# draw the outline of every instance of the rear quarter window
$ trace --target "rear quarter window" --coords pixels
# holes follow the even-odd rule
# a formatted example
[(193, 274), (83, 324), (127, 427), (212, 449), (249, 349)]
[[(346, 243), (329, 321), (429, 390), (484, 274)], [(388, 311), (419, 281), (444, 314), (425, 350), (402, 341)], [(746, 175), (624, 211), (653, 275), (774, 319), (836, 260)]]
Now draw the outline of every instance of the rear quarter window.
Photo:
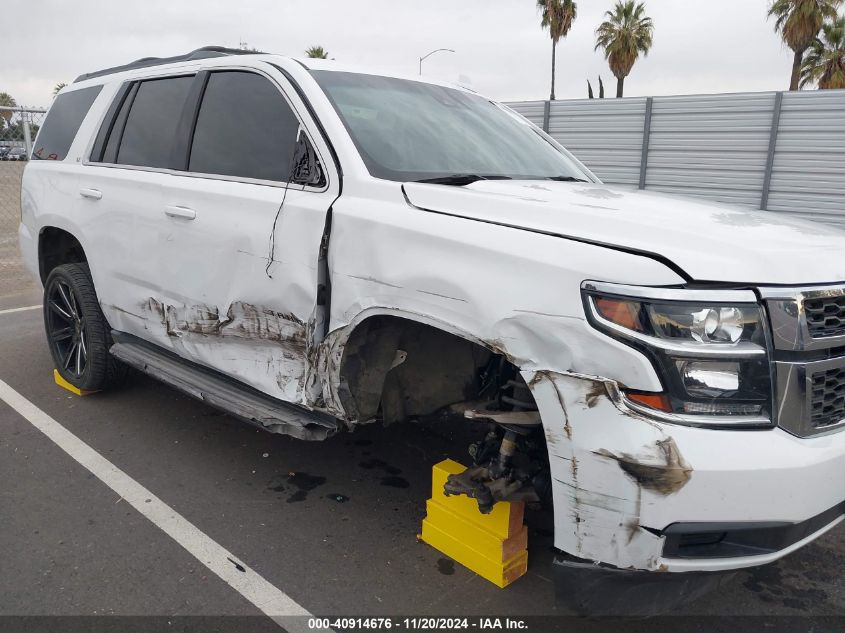
[(64, 160), (79, 129), (93, 102), (101, 91), (103, 86), (99, 85), (64, 93), (56, 97), (38, 134), (32, 156), (33, 160)]

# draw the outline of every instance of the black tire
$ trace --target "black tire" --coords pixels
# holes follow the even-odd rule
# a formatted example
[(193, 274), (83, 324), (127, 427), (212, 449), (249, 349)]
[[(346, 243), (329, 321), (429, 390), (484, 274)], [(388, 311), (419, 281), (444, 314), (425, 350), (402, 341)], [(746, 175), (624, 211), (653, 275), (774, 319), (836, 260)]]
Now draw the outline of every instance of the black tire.
[(126, 375), (126, 366), (118, 362), (109, 352), (112, 342), (110, 328), (100, 308), (88, 266), (85, 262), (59, 265), (51, 271), (44, 285), (44, 297), (43, 308), (45, 328), (51, 354), (57, 369), (63, 378), (79, 389), (93, 391), (107, 389), (120, 383)]

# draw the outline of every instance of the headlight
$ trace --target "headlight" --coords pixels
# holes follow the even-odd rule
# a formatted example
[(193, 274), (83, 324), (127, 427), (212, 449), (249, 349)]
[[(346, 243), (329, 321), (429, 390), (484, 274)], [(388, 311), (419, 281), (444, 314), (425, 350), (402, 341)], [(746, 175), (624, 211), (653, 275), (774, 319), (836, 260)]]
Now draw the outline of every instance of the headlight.
[(646, 354), (652, 361), (664, 387), (663, 393), (623, 392), (632, 407), (672, 422), (702, 426), (770, 426), (772, 389), (763, 315), (753, 292), (741, 290), (698, 290), (642, 288), (586, 281), (582, 286), (587, 316), (594, 327)]

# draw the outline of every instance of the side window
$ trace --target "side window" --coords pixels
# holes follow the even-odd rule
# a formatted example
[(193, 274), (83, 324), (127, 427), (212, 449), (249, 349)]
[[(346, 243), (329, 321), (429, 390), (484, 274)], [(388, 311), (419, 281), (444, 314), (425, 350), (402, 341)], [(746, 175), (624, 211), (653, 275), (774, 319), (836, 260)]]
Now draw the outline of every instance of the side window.
[(209, 77), (196, 123), (189, 161), (189, 171), (275, 181), (289, 181), (293, 168), (293, 157), (299, 125), (298, 120), (280, 92), (268, 79), (254, 73), (235, 71), (213, 72)]
[(100, 93), (102, 86), (95, 86), (64, 93), (57, 96), (37, 137), (35, 147), (32, 154), (32, 160), (63, 160), (66, 156), (69, 149), (79, 129), (93, 102)]
[[(180, 118), (193, 78), (192, 76), (149, 80), (140, 83), (130, 107), (114, 162), (128, 165), (166, 168), (170, 166), (171, 150)], [(112, 136), (119, 131), (116, 126), (112, 132)], [(107, 146), (111, 145), (111, 138)]]

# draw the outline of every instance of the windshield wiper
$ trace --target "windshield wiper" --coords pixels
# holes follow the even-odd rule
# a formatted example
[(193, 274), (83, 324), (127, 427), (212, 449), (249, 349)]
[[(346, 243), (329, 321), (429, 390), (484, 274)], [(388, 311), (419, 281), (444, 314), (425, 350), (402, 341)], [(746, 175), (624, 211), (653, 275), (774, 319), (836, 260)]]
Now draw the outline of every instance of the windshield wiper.
[(588, 182), (587, 180), (579, 178), (572, 176), (550, 176), (545, 179), (555, 181), (574, 182)]
[(512, 178), (508, 176), (496, 175), (456, 174), (451, 175), (421, 179), (412, 182), (431, 184), (438, 184), (454, 186), (465, 186), (481, 180), (508, 180)]

